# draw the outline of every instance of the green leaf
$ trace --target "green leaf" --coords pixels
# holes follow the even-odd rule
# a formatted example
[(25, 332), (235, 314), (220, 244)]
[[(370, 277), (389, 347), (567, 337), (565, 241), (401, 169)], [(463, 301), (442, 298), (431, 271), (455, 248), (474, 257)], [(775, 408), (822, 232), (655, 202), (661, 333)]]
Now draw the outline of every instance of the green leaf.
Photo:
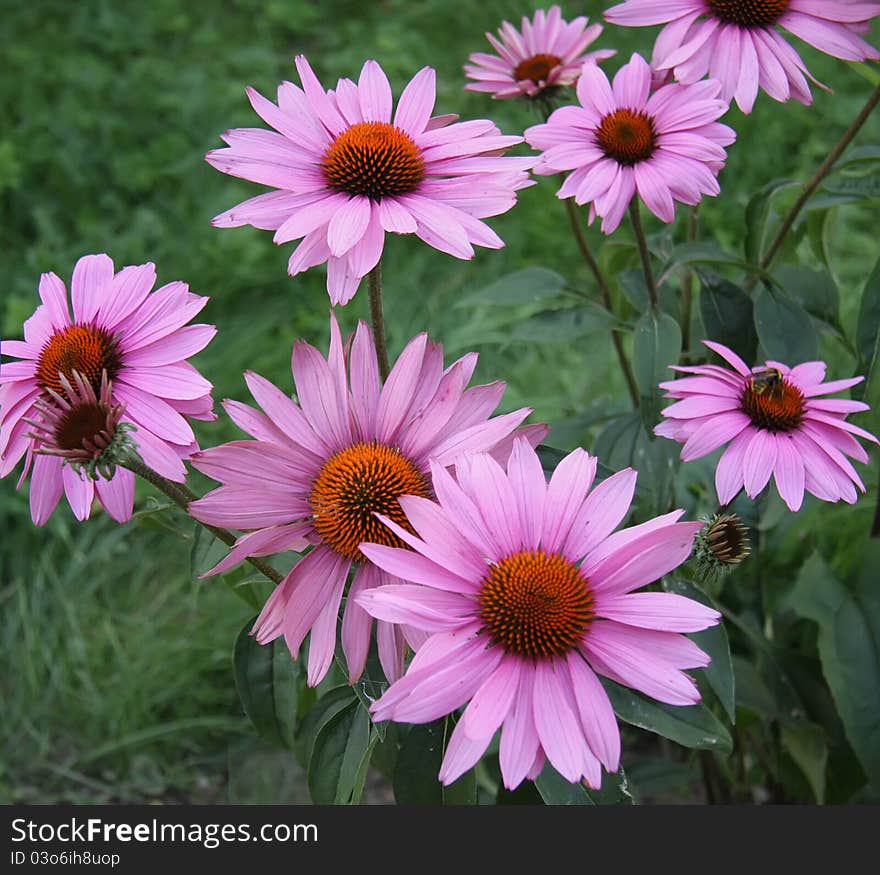
[(758, 337), (769, 358), (781, 361), (790, 366), (817, 359), (818, 353), (818, 341), (811, 317), (797, 302), (777, 292), (772, 291), (763, 286), (757, 290), (754, 299), (754, 318)]
[(796, 180), (786, 179), (777, 179), (768, 183), (752, 196), (746, 208), (745, 217), (746, 233), (744, 243), (744, 252), (746, 261), (759, 264), (763, 253), (772, 202), (775, 196), (789, 187), (801, 185)]
[(346, 804), (351, 800), (359, 774), (369, 749), (370, 741), (370, 718), (365, 709), (355, 700), (323, 724), (316, 737), (308, 766), (308, 785), (313, 802), (317, 804)]
[(839, 319), (840, 295), (836, 284), (828, 269), (814, 271), (804, 266), (786, 265), (776, 270), (776, 277), (791, 299), (801, 304), (807, 312), (831, 324), (837, 326)]
[(861, 567), (855, 579), (848, 588), (836, 578), (818, 553), (814, 553), (801, 568), (790, 602), (798, 614), (817, 623), (819, 628), (818, 647), (824, 676), (829, 686), (848, 739), (873, 785), (880, 789), (880, 637), (880, 589), (877, 585), (876, 570), (880, 564), (880, 542), (873, 540), (866, 543), (862, 552)]
[(535, 786), (546, 805), (633, 805), (633, 799), (628, 788), (626, 776), (622, 768), (613, 775), (603, 774), (601, 788), (596, 790), (590, 788), (581, 783), (571, 783), (561, 775), (547, 762), (541, 773), (535, 781)]
[(866, 200), (871, 201), (880, 199), (880, 174), (874, 173), (861, 176), (853, 176), (839, 177), (826, 181), (824, 188), (831, 194), (853, 196), (860, 200)]
[(243, 709), (260, 735), (272, 743), (288, 747), (292, 747), (297, 715), (297, 700), (302, 681), (298, 664), (292, 660), (286, 647), (281, 639), (266, 645), (261, 645), (248, 633), (254, 622), (254, 618), (247, 622), (236, 639), (233, 655), (233, 666), (235, 683)]
[[(643, 269), (632, 268), (623, 272), (616, 277), (625, 295), (640, 314), (649, 308), (649, 295)], [(670, 313), (676, 312), (678, 305), (678, 300), (675, 289), (668, 283), (664, 282), (658, 289), (659, 306), (662, 311)]]
[[(835, 172), (851, 166), (863, 163), (867, 163), (880, 162), (880, 145), (869, 145), (860, 146), (849, 150), (835, 165)], [(878, 84), (880, 84), (880, 77), (878, 77)]]
[(622, 324), (614, 316), (597, 304), (584, 300), (575, 308), (542, 311), (528, 318), (515, 329), (513, 336), (517, 339), (538, 343), (550, 343), (555, 344), (576, 340), (594, 333), (607, 331), (613, 326)]
[(880, 331), (880, 259), (878, 259), (863, 288), (856, 333), (856, 345), (859, 355), (859, 366), (864, 373), (871, 364)]
[(413, 726), (398, 753), (393, 780), (393, 789), (396, 802), (401, 805), (447, 805), (476, 804), (476, 782), (475, 773), (472, 769), (448, 787), (442, 787), (438, 778), (448, 733), (452, 732), (452, 721), (448, 718), (443, 718), (430, 723)]
[(661, 402), (659, 383), (669, 378), (669, 366), (678, 364), (682, 341), (681, 330), (676, 320), (668, 314), (649, 311), (644, 313), (635, 326), (633, 342), (633, 370), (641, 398), (640, 405), (643, 421), (649, 430), (659, 421)]
[(732, 659), (736, 680), (736, 705), (762, 717), (775, 718), (779, 716), (779, 705), (762, 678), (753, 661), (734, 655)]
[(802, 771), (809, 782), (817, 803), (822, 805), (825, 799), (826, 771), (828, 759), (828, 747), (824, 731), (821, 726), (806, 721), (781, 726), (781, 739), (783, 747)]
[(543, 267), (533, 266), (503, 276), (489, 285), (461, 299), (455, 306), (459, 307), (480, 304), (507, 306), (513, 306), (547, 301), (559, 297), (567, 285), (565, 278), (556, 272)]
[(632, 411), (613, 418), (597, 437), (593, 445), (594, 454), (609, 468), (615, 471), (630, 466), (641, 434), (643, 430), (640, 411)]
[(295, 750), (298, 759), (306, 768), (312, 759), (313, 749), (317, 738), (324, 726), (334, 719), (337, 715), (357, 702), (356, 698), (351, 688), (347, 685), (340, 685), (329, 690), (315, 702), (305, 715), (296, 733)]
[(701, 284), (700, 303), (701, 315), (707, 338), (722, 343), (735, 351), (747, 362), (755, 362), (758, 340), (753, 321), (753, 304), (751, 298), (738, 286), (709, 271), (701, 270), (698, 274)]
[[(710, 656), (711, 662), (703, 671), (703, 676), (716, 695), (732, 723), (736, 723), (736, 704), (735, 679), (728, 637), (723, 621), (701, 632), (691, 633), (688, 637)], [(664, 590), (692, 599), (717, 610), (717, 606), (708, 594), (691, 582), (676, 578), (666, 578), (663, 582)]]
[(623, 721), (666, 737), (686, 747), (713, 750), (729, 755), (733, 747), (729, 732), (710, 710), (701, 704), (690, 706), (675, 706), (657, 702), (607, 679), (602, 680), (616, 714)]

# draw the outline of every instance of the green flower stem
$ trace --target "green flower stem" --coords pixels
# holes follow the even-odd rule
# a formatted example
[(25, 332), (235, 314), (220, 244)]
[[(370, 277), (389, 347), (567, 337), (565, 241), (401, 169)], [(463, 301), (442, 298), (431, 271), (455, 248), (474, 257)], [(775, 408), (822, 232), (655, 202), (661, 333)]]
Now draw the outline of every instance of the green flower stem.
[[(188, 505), (199, 497), (184, 484), (175, 483), (166, 479), (147, 466), (139, 459), (130, 456), (118, 463), (152, 485), (164, 494), (184, 510), (188, 512)], [(255, 557), (248, 557), (247, 561), (275, 584), (279, 584), (284, 580), (284, 575), (262, 559)], [(199, 521), (202, 526), (227, 545), (233, 545), (237, 539), (235, 535), (228, 530)]]
[[(776, 233), (760, 263), (760, 267), (765, 270), (769, 268), (801, 211), (867, 120), (880, 101), (880, 86), (878, 86), (836, 145), (832, 148), (798, 198), (783, 219)], [(759, 278), (753, 275), (745, 285), (746, 292), (751, 292)]]
[[(605, 309), (613, 315), (613, 308), (611, 294), (607, 281), (597, 261), (591, 251), (584, 235), (575, 205), (571, 198), (565, 198), (564, 202), (571, 227), (579, 249), (585, 261), (597, 282)], [(612, 340), (627, 386), (630, 397), (634, 407), (639, 407), (639, 395), (631, 365), (624, 349), (622, 336), (619, 330), (613, 329), (611, 333)]]
[(387, 378), (390, 370), (385, 333), (382, 300), (381, 273), (381, 261), (367, 275), (368, 284), (371, 322), (379, 370), (383, 383)]
[(654, 312), (658, 311), (658, 294), (650, 260), (650, 254), (641, 221), (638, 196), (634, 195), (630, 201), (629, 212), (641, 260), (651, 307)]

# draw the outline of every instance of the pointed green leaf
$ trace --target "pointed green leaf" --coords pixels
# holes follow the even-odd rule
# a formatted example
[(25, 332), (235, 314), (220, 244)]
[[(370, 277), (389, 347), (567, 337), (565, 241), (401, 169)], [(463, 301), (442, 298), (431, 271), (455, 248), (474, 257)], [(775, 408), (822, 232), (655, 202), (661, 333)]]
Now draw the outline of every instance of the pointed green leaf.
[(472, 769), (448, 787), (441, 786), (438, 777), (443, 757), (444, 747), (453, 728), (451, 718), (442, 718), (433, 722), (413, 726), (398, 753), (393, 779), (393, 787), (396, 803), (403, 805), (456, 805), (476, 803), (476, 782), (475, 773)]
[(643, 421), (649, 430), (658, 422), (661, 403), (659, 383), (669, 378), (669, 366), (678, 364), (682, 341), (681, 330), (676, 320), (668, 314), (648, 311), (639, 319), (634, 330), (633, 345), (633, 370), (641, 398), (641, 408)]
[(753, 321), (753, 304), (751, 299), (741, 288), (710, 271), (700, 270), (698, 274), (701, 282), (700, 303), (701, 315), (706, 334), (706, 339), (722, 343), (735, 351), (748, 363), (755, 362), (758, 340)]
[[(698, 633), (691, 633), (688, 637), (710, 656), (711, 662), (703, 671), (703, 676), (716, 695), (732, 723), (736, 722), (735, 680), (728, 637), (723, 620), (716, 625)], [(717, 610), (717, 606), (708, 594), (691, 582), (676, 578), (665, 578), (663, 584), (665, 590), (692, 599)]]
[(457, 307), (479, 304), (506, 306), (513, 306), (540, 302), (559, 297), (567, 285), (565, 278), (556, 272), (545, 267), (531, 266), (503, 276), (486, 287), (466, 296), (457, 303)]
[(548, 762), (535, 781), (535, 786), (546, 805), (633, 805), (633, 799), (628, 788), (626, 776), (622, 768), (617, 772), (610, 775), (603, 772), (601, 789), (592, 789), (581, 783), (571, 783), (558, 773)]
[(880, 641), (880, 589), (877, 585), (877, 569), (880, 565), (880, 541), (868, 540), (863, 549), (860, 570), (848, 587), (837, 579), (817, 552), (801, 568), (790, 602), (798, 614), (817, 623), (819, 628), (818, 646), (824, 675), (832, 694), (849, 741), (873, 785), (880, 788)]
[(799, 303), (784, 295), (761, 286), (757, 291), (754, 300), (754, 311), (755, 325), (759, 339), (769, 358), (777, 360), (791, 366), (804, 362), (815, 360), (818, 356), (818, 341), (811, 317)]
[(823, 805), (825, 798), (826, 774), (828, 755), (828, 747), (824, 730), (816, 724), (804, 721), (781, 726), (781, 739), (783, 747), (802, 771), (809, 782), (817, 803)]
[(233, 665), (236, 688), (244, 710), (259, 734), (270, 742), (288, 747), (292, 746), (297, 714), (297, 698), (302, 681), (298, 664), (294, 663), (282, 639), (262, 646), (248, 633), (254, 624), (255, 618), (248, 621), (239, 634), (235, 643), (233, 655)]
[(323, 724), (316, 737), (308, 767), (308, 783), (312, 800), (317, 804), (347, 804), (351, 799), (370, 744), (370, 719), (365, 709), (355, 700)]
[(714, 750), (728, 755), (733, 749), (732, 740), (728, 731), (708, 708), (701, 704), (690, 706), (674, 706), (658, 702), (606, 679), (602, 680), (616, 714), (623, 721), (666, 737), (686, 747)]

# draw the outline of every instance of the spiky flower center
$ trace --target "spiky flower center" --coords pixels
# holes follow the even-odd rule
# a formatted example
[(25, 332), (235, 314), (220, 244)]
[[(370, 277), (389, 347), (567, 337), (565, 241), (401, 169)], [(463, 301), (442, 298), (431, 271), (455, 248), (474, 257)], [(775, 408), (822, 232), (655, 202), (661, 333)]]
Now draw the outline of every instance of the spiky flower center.
[(653, 118), (645, 112), (621, 108), (603, 117), (596, 133), (596, 142), (607, 156), (626, 166), (630, 166), (651, 158), (656, 148), (656, 137)]
[(705, 535), (706, 546), (713, 559), (725, 565), (735, 565), (740, 563), (750, 555), (750, 547), (748, 533), (740, 518), (735, 514), (716, 514), (709, 522), (704, 531)]
[(741, 407), (756, 427), (773, 432), (789, 432), (795, 430), (801, 423), (805, 410), (805, 403), (803, 392), (777, 372), (768, 374), (764, 373), (757, 373), (747, 381), (741, 396)]
[(403, 495), (430, 496), (430, 489), (424, 476), (412, 461), (395, 448), (374, 441), (351, 445), (328, 459), (313, 483), (310, 500), (316, 530), (326, 544), (338, 553), (354, 561), (366, 561), (358, 548), (360, 543), (368, 542), (397, 547), (405, 546), (401, 539), (374, 516), (379, 512), (409, 531), (413, 530), (397, 500)]
[(68, 451), (78, 451), (83, 450), (85, 444), (93, 445), (97, 436), (107, 429), (107, 422), (110, 409), (99, 401), (95, 403), (82, 403), (74, 405), (60, 415), (54, 427), (54, 444), (58, 449)]
[(425, 168), (420, 149), (406, 132), (390, 124), (377, 122), (360, 122), (342, 132), (327, 149), (322, 161), (325, 177), (331, 188), (353, 195), (362, 195), (377, 201), (385, 197), (407, 194), (417, 190), (425, 175)]
[(479, 595), (480, 615), (493, 642), (501, 645), (509, 652), (536, 659), (563, 655), (574, 649), (583, 637), (593, 616), (593, 598), (586, 579), (578, 567), (561, 556), (541, 550), (530, 550), (512, 554), (493, 566), (483, 581)]
[(517, 81), (530, 80), (536, 85), (546, 82), (552, 70), (560, 63), (561, 59), (556, 55), (539, 53), (520, 62), (515, 69), (514, 77)]
[(106, 370), (109, 379), (113, 380), (121, 366), (121, 354), (116, 339), (104, 329), (93, 325), (80, 325), (76, 324), (58, 330), (50, 337), (41, 350), (36, 370), (36, 378), (43, 389), (51, 389), (66, 398), (60, 375), (64, 375), (68, 381), (73, 381), (73, 372), (77, 371), (93, 389), (96, 395), (100, 394), (102, 371)]
[(714, 16), (723, 22), (736, 24), (745, 27), (764, 27), (775, 23), (786, 11), (789, 5), (789, 0), (707, 0), (709, 8)]

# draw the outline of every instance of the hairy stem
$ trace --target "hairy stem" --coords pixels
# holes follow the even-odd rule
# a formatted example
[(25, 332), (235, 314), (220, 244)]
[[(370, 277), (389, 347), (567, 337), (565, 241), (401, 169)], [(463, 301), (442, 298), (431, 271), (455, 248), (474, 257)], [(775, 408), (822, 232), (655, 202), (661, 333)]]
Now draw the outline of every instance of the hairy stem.
[[(613, 309), (611, 293), (606, 279), (595, 257), (590, 249), (582, 229), (575, 205), (572, 199), (566, 198), (564, 202), (571, 227), (579, 249), (585, 261), (597, 282), (605, 309), (613, 315)], [(623, 339), (620, 331), (615, 329), (611, 333), (612, 340), (627, 386), (630, 397), (634, 407), (639, 407), (639, 395), (632, 369), (623, 345)]]
[[(770, 266), (801, 211), (867, 120), (880, 101), (880, 86), (877, 86), (862, 109), (838, 142), (831, 150), (816, 171), (797, 200), (784, 217), (760, 263), (760, 267), (765, 270)], [(746, 284), (745, 289), (748, 293), (754, 288), (758, 278), (753, 275)]]
[(650, 254), (641, 221), (640, 214), (639, 201), (637, 196), (633, 196), (630, 202), (629, 209), (630, 216), (641, 260), (651, 307), (654, 312), (658, 309), (658, 294), (650, 260)]
[[(175, 483), (163, 477), (136, 458), (129, 457), (122, 465), (156, 488), (187, 512), (189, 504), (199, 497), (184, 484)], [(262, 559), (255, 557), (248, 557), (247, 561), (272, 582), (279, 584), (283, 581), (284, 575)], [(235, 535), (228, 530), (198, 521), (202, 526), (227, 545), (233, 545), (237, 539)]]
[(385, 333), (382, 300), (381, 261), (367, 275), (369, 294), (371, 325), (375, 344), (379, 370), (383, 383), (387, 378), (390, 370)]

